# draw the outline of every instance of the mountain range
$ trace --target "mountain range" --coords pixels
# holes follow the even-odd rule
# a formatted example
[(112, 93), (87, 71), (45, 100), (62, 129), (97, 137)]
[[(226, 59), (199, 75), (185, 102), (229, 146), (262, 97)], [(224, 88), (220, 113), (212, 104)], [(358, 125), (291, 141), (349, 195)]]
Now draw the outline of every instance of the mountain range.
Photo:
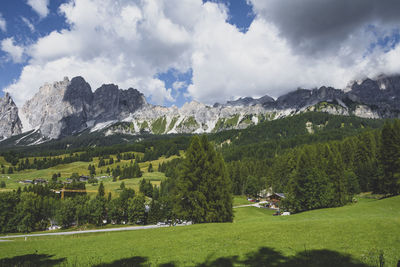
[(0, 140), (4, 140), (12, 136), (22, 134), (21, 139), (35, 135), (31, 140), (31, 145), (54, 139), (58, 139), (80, 133), (85, 130), (96, 132), (101, 131), (104, 135), (123, 134), (134, 135), (143, 133), (158, 134), (187, 133), (208, 133), (231, 129), (242, 129), (259, 123), (263, 121), (281, 118), (305, 112), (326, 112), (331, 114), (355, 116), (367, 118), (400, 118), (400, 76), (381, 76), (376, 79), (367, 79), (350, 83), (348, 87), (342, 90), (324, 86), (316, 89), (298, 89), (275, 99), (267, 95), (257, 99), (250, 97), (241, 98), (222, 104), (216, 103), (212, 107), (195, 101), (185, 104), (180, 108), (175, 106), (167, 107), (153, 105), (147, 102), (143, 94), (136, 89), (131, 88), (124, 90), (113, 84), (104, 84), (93, 92), (90, 85), (81, 77), (77, 77), (43, 85), (36, 94), (19, 109), (15, 104), (9, 94), (0, 99)]

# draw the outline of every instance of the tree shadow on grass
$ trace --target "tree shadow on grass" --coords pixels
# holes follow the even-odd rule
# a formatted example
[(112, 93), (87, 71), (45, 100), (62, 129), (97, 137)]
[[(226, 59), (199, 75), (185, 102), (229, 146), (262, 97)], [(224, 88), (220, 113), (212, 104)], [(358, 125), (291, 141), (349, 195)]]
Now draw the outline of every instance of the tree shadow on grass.
[(11, 266), (26, 267), (46, 266), (44, 267), (52, 266), (60, 264), (66, 260), (66, 258), (54, 259), (52, 259), (53, 255), (41, 254), (26, 254), (28, 255), (17, 256), (10, 258), (8, 258), (0, 259), (0, 266), (3, 267), (7, 266), (7, 267)]
[(322, 266), (327, 267), (335, 267), (339, 266), (354, 267), (369, 267), (369, 266), (354, 259), (350, 255), (338, 253), (338, 252), (327, 250), (313, 250), (300, 252), (293, 256), (286, 257), (279, 252), (273, 249), (265, 247), (262, 247), (258, 250), (248, 254), (242, 259), (238, 259), (238, 257), (220, 258), (210, 262), (210, 261), (196, 265), (199, 267), (213, 267), (222, 266), (227, 267), (234, 266), (265, 267), (318, 267)]
[[(198, 267), (227, 267), (238, 266), (261, 267), (332, 267), (342, 266), (349, 267), (371, 267), (351, 257), (350, 255), (328, 250), (308, 250), (300, 252), (293, 256), (285, 256), (273, 249), (266, 247), (262, 247), (256, 251), (247, 254), (243, 257), (239, 258), (238, 256), (222, 257), (215, 259), (208, 258), (205, 262), (195, 265)], [(113, 262), (106, 264), (95, 265), (94, 267), (107, 266), (136, 266), (134, 267), (150, 266), (151, 264), (147, 262), (147, 258), (135, 256), (135, 257), (117, 260)], [(161, 267), (169, 267), (180, 266), (172, 262), (159, 265)]]
[(104, 263), (92, 266), (95, 267), (105, 267), (120, 266), (139, 267), (144, 266), (148, 266), (148, 262), (146, 265), (147, 259), (146, 257), (134, 256), (134, 257), (117, 260), (110, 263)]

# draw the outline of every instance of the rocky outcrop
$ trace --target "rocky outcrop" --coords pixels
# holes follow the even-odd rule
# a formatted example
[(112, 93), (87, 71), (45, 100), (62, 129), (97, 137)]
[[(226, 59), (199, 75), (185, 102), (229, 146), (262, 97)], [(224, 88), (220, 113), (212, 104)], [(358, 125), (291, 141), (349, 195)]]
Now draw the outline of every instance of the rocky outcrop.
[(65, 110), (63, 114), (60, 137), (68, 136), (81, 131), (87, 128), (88, 126), (87, 122), (89, 118), (89, 114), (93, 99), (93, 94), (90, 85), (81, 77), (74, 77), (71, 81), (67, 86), (64, 95), (63, 100), (61, 105), (64, 105)]
[(303, 109), (316, 104), (320, 102), (326, 101), (331, 102), (337, 101), (339, 99), (343, 99), (345, 94), (342, 90), (335, 89), (330, 87), (320, 87), (322, 88), (312, 90), (302, 89), (297, 89), (297, 90), (284, 95), (278, 98), (274, 106), (279, 109), (292, 108), (299, 109)]
[(99, 88), (93, 93), (89, 84), (81, 77), (75, 77), (70, 81), (67, 77), (62, 81), (51, 84), (46, 84), (40, 88), (38, 93), (31, 99), (25, 103), (22, 109), (21, 115), (26, 123), (23, 129), (36, 129), (46, 138), (53, 139), (68, 136), (89, 128), (99, 123), (112, 120), (121, 120), (146, 104), (144, 96), (140, 92), (135, 89), (121, 90), (115, 85), (104, 85)]
[(144, 95), (137, 90), (130, 87), (128, 90), (120, 90), (117, 85), (111, 84), (103, 85), (95, 91), (92, 105), (90, 115), (91, 120), (96, 123), (102, 122), (110, 120), (121, 120), (125, 118), (139, 109), (143, 107), (147, 104)]
[(24, 104), (21, 114), (29, 125), (24, 125), (24, 130), (32, 128), (38, 129), (44, 137), (52, 139), (67, 136), (87, 128), (88, 111), (91, 105), (92, 99), (92, 92), (89, 84), (81, 77), (75, 77), (70, 81), (67, 77), (62, 81), (51, 84), (46, 84), (40, 88), (38, 93), (35, 94), (33, 98)]
[(4, 97), (0, 99), (0, 140), (9, 137), (13, 135), (20, 134), (22, 131), (22, 125), (20, 119), (18, 115), (18, 109), (17, 107), (8, 93), (6, 93)]
[(388, 77), (382, 76), (376, 80), (367, 79), (359, 83), (354, 83), (351, 88), (351, 91), (347, 93), (348, 97), (352, 100), (356, 102), (364, 104), (372, 107), (377, 112), (380, 117), (398, 117), (399, 112), (400, 108), (400, 76), (392, 76)]

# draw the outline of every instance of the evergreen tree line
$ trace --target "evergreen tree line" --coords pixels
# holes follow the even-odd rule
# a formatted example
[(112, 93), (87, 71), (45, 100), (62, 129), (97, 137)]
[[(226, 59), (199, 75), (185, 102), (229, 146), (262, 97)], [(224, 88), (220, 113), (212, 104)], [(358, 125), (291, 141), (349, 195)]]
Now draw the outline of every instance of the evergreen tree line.
[(99, 162), (98, 166), (99, 168), (105, 166), (114, 164), (114, 159), (108, 155), (108, 156), (101, 157), (99, 158)]
[(0, 193), (0, 232), (4, 233), (13, 232), (30, 232), (34, 231), (45, 230), (52, 224), (56, 224), (65, 228), (75, 225), (78, 226), (87, 224), (91, 224), (99, 226), (110, 222), (117, 223), (124, 223), (145, 224), (147, 216), (145, 213), (145, 198), (143, 194), (136, 195), (133, 189), (122, 188), (119, 197), (111, 199), (111, 195), (105, 196), (104, 187), (102, 183), (100, 184), (97, 196), (91, 199), (85, 194), (75, 194), (70, 195), (65, 192), (64, 199), (60, 199), (60, 196), (52, 191), (47, 187), (40, 185), (28, 187), (11, 192)]
[(142, 177), (143, 173), (140, 168), (138, 163), (136, 159), (134, 163), (131, 161), (130, 165), (124, 165), (121, 169), (120, 165), (117, 165), (115, 169), (111, 169), (107, 168), (106, 173), (111, 173), (113, 177), (115, 180), (119, 177), (120, 180), (125, 179), (133, 178), (137, 178)]
[(11, 160), (10, 164), (16, 165), (16, 170), (19, 171), (27, 169), (36, 169), (38, 170), (50, 168), (61, 164), (67, 164), (79, 161), (88, 162), (92, 161), (94, 159), (87, 154), (89, 153), (81, 153), (79, 154), (73, 154), (68, 156), (62, 157), (50, 157), (40, 158), (42, 159), (34, 158), (32, 162), (27, 158), (24, 159), (26, 160), (19, 160), (15, 161), (15, 159), (6, 159), (7, 161)]
[[(8, 150), (4, 149), (0, 154), (2, 156), (9, 162), (15, 166), (21, 159), (29, 157), (56, 157), (65, 154), (79, 154), (76, 152), (86, 153), (89, 158), (102, 157), (106, 158), (110, 155), (115, 155), (124, 153), (122, 157), (126, 157), (133, 154), (132, 151), (143, 153), (146, 153), (146, 148), (148, 154), (146, 157), (153, 159), (159, 158), (161, 156), (168, 156), (177, 154), (181, 150), (186, 150), (190, 141), (190, 136), (165, 136), (159, 135), (161, 136), (148, 136), (144, 141), (127, 144), (115, 144), (111, 145), (106, 142), (101, 143), (101, 141), (98, 146), (89, 146), (76, 144), (75, 148), (71, 149), (69, 148), (76, 138), (77, 137), (67, 137), (58, 141), (50, 141), (50, 142), (35, 146), (13, 148)], [(56, 143), (62, 144), (59, 147)]]
[(267, 187), (271, 186), (275, 192), (286, 192), (287, 196), (283, 204), (286, 209), (296, 212), (319, 208), (341, 206), (351, 201), (354, 194), (371, 191), (378, 194), (382, 194), (387, 196), (400, 194), (400, 121), (392, 122), (386, 122), (381, 131), (368, 131), (355, 137), (349, 137), (341, 141), (336, 141), (303, 146), (295, 148), (273, 158), (270, 163), (266, 161), (264, 167), (260, 166), (252, 170), (245, 167), (253, 165), (249, 163), (243, 164), (232, 163), (231, 167), (235, 193), (239, 192), (237, 188), (243, 188), (243, 180), (261, 170), (266, 175)]
[[(45, 230), (52, 225), (57, 225), (63, 228), (68, 228), (72, 226), (79, 226), (89, 224), (99, 226), (110, 223), (117, 224), (155, 224), (161, 221), (170, 222), (177, 217), (173, 210), (173, 205), (170, 188), (170, 184), (162, 182), (160, 187), (152, 186), (150, 182), (144, 180), (142, 184), (140, 193), (136, 194), (134, 190), (130, 188), (126, 188), (124, 182), (121, 183), (119, 196), (112, 198), (110, 193), (106, 196), (103, 184), (100, 183), (97, 195), (92, 199), (84, 192), (64, 192), (64, 200), (48, 186), (38, 185), (33, 185), (16, 191), (0, 193), (0, 233), (21, 232), (28, 232)], [(85, 183), (75, 182), (69, 185), (65, 185), (65, 189), (84, 189)], [(146, 209), (146, 200), (145, 195), (151, 198), (149, 206)]]
[(257, 196), (261, 190), (265, 189), (267, 182), (267, 173), (272, 160), (270, 159), (261, 160), (249, 159), (245, 159), (243, 160), (227, 162), (227, 166), (228, 174), (232, 181), (232, 193), (236, 195), (246, 195)]

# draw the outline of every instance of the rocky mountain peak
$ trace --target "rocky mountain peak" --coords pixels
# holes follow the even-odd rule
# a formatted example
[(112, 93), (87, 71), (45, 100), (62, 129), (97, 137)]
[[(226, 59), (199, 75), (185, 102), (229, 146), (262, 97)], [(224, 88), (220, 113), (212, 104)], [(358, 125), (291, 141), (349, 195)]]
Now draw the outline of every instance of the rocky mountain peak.
[(125, 117), (134, 112), (146, 106), (147, 102), (144, 95), (136, 89), (132, 88), (130, 88), (126, 90), (120, 90), (119, 92), (120, 96), (119, 111), (121, 117)]
[(4, 97), (0, 99), (0, 139), (7, 138), (13, 135), (20, 134), (22, 131), (22, 125), (18, 115), (18, 109), (11, 97), (7, 92)]
[(93, 99), (93, 94), (90, 86), (82, 77), (78, 76), (79, 77), (74, 77), (68, 84), (66, 87), (66, 92), (65, 90), (63, 101), (65, 101), (69, 102), (73, 104), (77, 104), (86, 103), (91, 104), (91, 103)]
[(131, 88), (124, 90), (119, 89), (117, 85), (111, 84), (104, 84), (93, 93), (91, 87), (83, 77), (78, 76), (71, 79), (65, 78), (63, 81), (55, 82), (51, 84), (47, 83), (41, 87), (34, 97), (25, 103), (22, 109), (21, 116), (29, 124), (26, 129), (33, 128), (38, 129), (43, 136), (52, 139), (70, 135), (81, 131), (88, 128), (97, 123), (106, 121), (119, 120), (123, 119), (147, 104), (143, 94), (141, 94), (138, 90)]

